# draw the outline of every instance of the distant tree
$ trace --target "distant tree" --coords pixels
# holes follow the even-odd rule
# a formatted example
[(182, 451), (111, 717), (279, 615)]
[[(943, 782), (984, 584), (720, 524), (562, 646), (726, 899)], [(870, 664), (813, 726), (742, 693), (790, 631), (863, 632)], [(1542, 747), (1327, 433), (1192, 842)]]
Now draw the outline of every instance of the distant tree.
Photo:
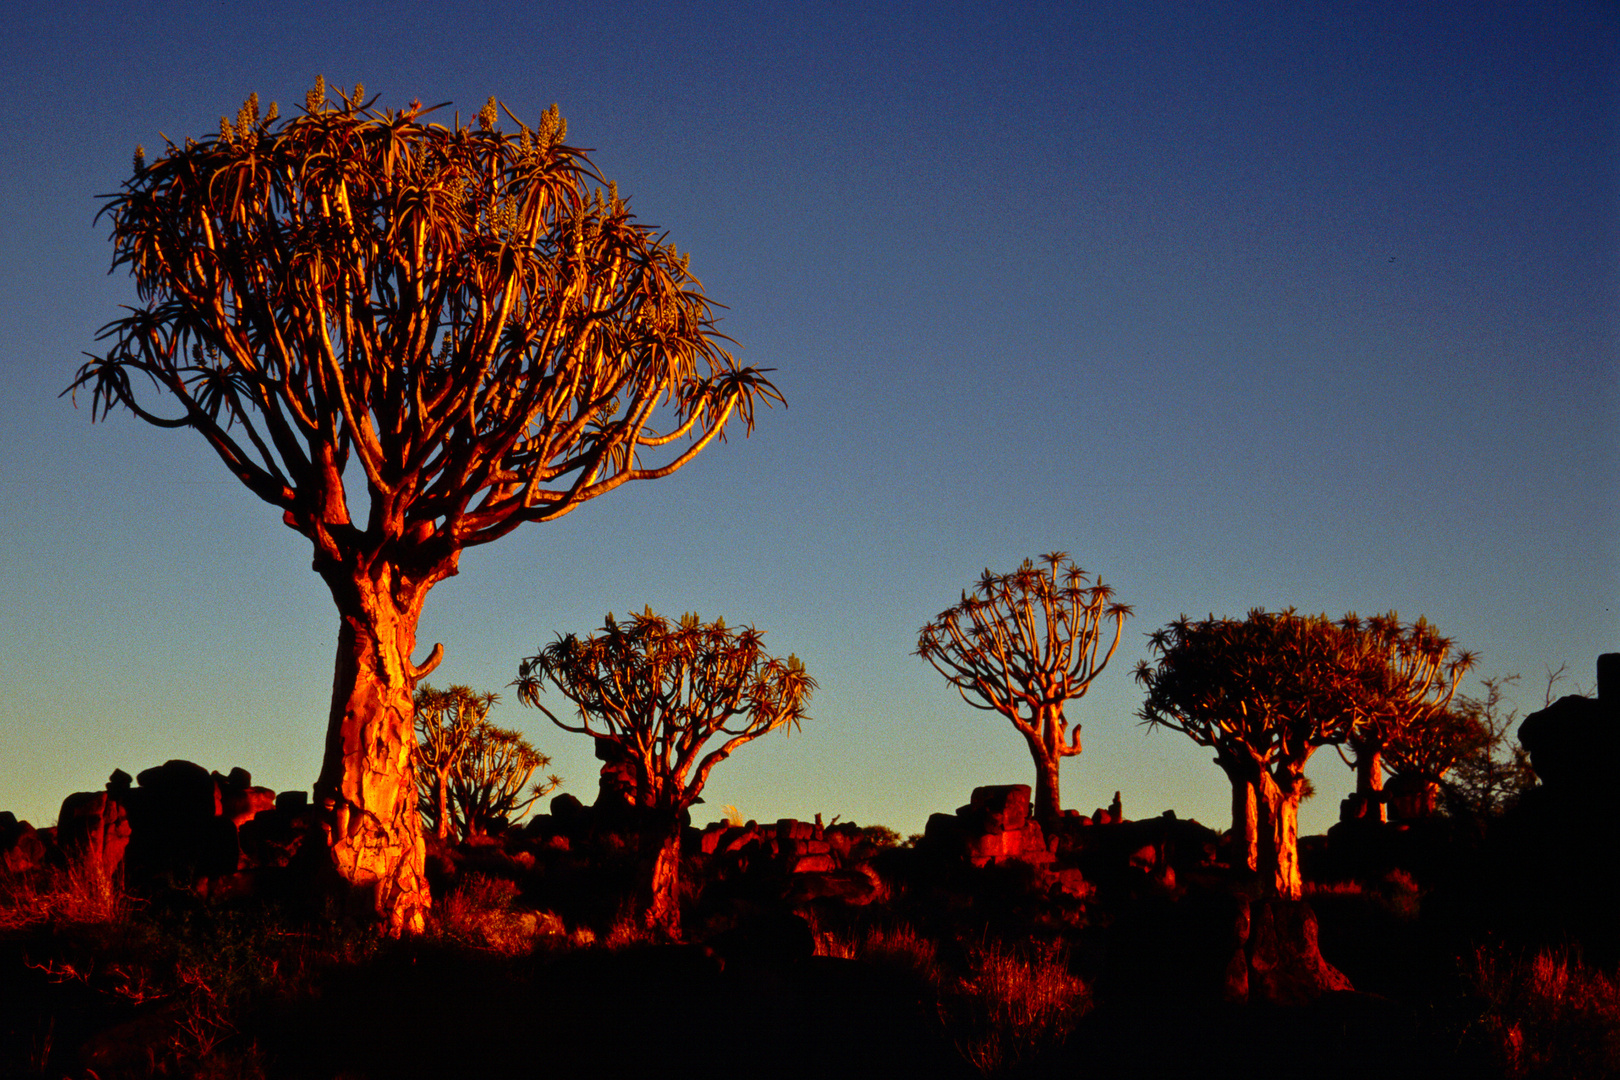
[(475, 729), (486, 721), (489, 709), (499, 699), (495, 693), (478, 693), (463, 685), (455, 685), (441, 691), (425, 683), (418, 686), (414, 698), (414, 717), (417, 735), (415, 763), (420, 809), (427, 827), (440, 839), (446, 839), (451, 833), (450, 789), (451, 778), (471, 744)]
[(415, 695), (417, 733), (416, 772), (423, 818), (429, 830), (443, 840), (454, 834), (463, 839), (521, 820), (538, 800), (556, 789), (562, 781), (554, 774), (529, 787), (529, 781), (537, 771), (549, 767), (551, 758), (534, 749), (520, 733), (492, 725), (487, 718), (490, 707), (500, 700), (495, 693), (477, 693), (459, 684), (441, 692), (424, 683)]
[(1233, 788), (1233, 837), (1270, 889), (1284, 898), (1299, 898), (1303, 886), (1298, 859), (1297, 807), (1309, 790), (1303, 770), (1317, 747), (1343, 742), (1354, 723), (1353, 701), (1359, 673), (1348, 661), (1356, 651), (1345, 630), (1324, 615), (1302, 616), (1291, 610), (1272, 612), (1256, 609), (1244, 619), (1179, 620), (1150, 635), (1150, 648), (1159, 655), (1156, 664), (1139, 663), (1135, 675), (1149, 694), (1139, 714), (1148, 725), (1182, 732), (1198, 744), (1211, 748)]
[(1448, 815), (1482, 822), (1497, 817), (1512, 807), (1536, 781), (1527, 752), (1512, 735), (1520, 717), (1519, 709), (1506, 697), (1505, 689), (1520, 679), (1518, 674), (1482, 679), (1482, 696), (1457, 695), (1450, 710), (1473, 735), (1457, 756), (1449, 776), (1440, 776), (1442, 804)]
[(1369, 815), (1382, 822), (1387, 816), (1383, 791), (1385, 767), (1422, 784), (1437, 783), (1473, 737), (1447, 708), (1463, 675), (1475, 665), (1474, 654), (1459, 651), (1424, 618), (1403, 626), (1396, 611), (1362, 620), (1352, 613), (1339, 622), (1346, 635), (1346, 662), (1360, 672), (1357, 691), (1348, 701), (1356, 717), (1341, 751), (1357, 773), (1356, 793)]
[(120, 408), (157, 427), (196, 429), (235, 477), (313, 544), (314, 565), (340, 611), (339, 640), (325, 757), (315, 791), (334, 867), (395, 932), (420, 930), (429, 903), (416, 786), (409, 770), (413, 690), (443, 657), (438, 645), (421, 665), (412, 660), (423, 601), (434, 584), (456, 573), (462, 549), (495, 541), (524, 523), (554, 520), (629, 481), (664, 477), (686, 465), (738, 415), (751, 430), (756, 402), (780, 398), (759, 370), (735, 365), (686, 257), (632, 213), (566, 137), (555, 106), (533, 127), (503, 133), (493, 97), (470, 126), (425, 122), (432, 109), (375, 110), (360, 86), (333, 99), (319, 79), (300, 114), (280, 121), (275, 103), (262, 115), (256, 94), (211, 137), (170, 145), (152, 161), (137, 147), (133, 176), (102, 205), (112, 223), (113, 265), (131, 271), (142, 303), (101, 330), (108, 347), (83, 365), (69, 390), (90, 392), (93, 420)]
[[(648, 868), (642, 900), (644, 925), (674, 938), (680, 935), (678, 884), (682, 815), (698, 800), (712, 769), (742, 745), (774, 730), (797, 728), (816, 685), (796, 656), (773, 658), (762, 649), (762, 633), (752, 627), (730, 630), (721, 619), (707, 624), (689, 612), (677, 623), (648, 609), (621, 622), (609, 614), (600, 632), (586, 637), (562, 636), (521, 662), (516, 682), (521, 701), (540, 710), (559, 727), (613, 745), (633, 770), (632, 801), (647, 822)], [(548, 683), (577, 708), (577, 723), (562, 719), (540, 700)]]
[[(1094, 583), (1064, 552), (1042, 555), (1040, 570), (1029, 559), (1010, 574), (993, 574), (986, 568), (974, 590), (921, 629), (916, 652), (946, 678), (970, 707), (1002, 714), (1024, 738), (1036, 767), (1035, 814), (1049, 824), (1061, 814), (1059, 767), (1063, 758), (1081, 753), (1081, 724), (1067, 725), (1065, 704), (1084, 695), (1115, 653), (1130, 606), (1112, 602), (1113, 590), (1098, 580)], [(1098, 659), (1105, 621), (1113, 621), (1110, 646)]]
[(535, 772), (549, 767), (552, 759), (536, 750), (521, 733), (485, 722), (474, 728), (469, 748), (450, 778), (449, 805), (454, 827), (462, 838), (487, 835), (521, 820), (538, 800), (558, 789), (562, 779), (554, 774), (530, 785)]

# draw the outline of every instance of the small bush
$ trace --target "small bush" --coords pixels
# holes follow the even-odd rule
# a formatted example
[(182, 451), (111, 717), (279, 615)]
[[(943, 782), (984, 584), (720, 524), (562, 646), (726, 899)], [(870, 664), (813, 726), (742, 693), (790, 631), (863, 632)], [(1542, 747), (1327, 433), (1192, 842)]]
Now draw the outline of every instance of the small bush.
[(1478, 1041), (1506, 1077), (1579, 1079), (1620, 1076), (1620, 988), (1614, 978), (1584, 964), (1578, 954), (1562, 949), (1544, 949), (1527, 958), (1496, 948), (1479, 947), (1465, 962), (1464, 976), (1470, 990), (1482, 1002), (1482, 1013), (1471, 1023), (1468, 1035)]
[(448, 893), (435, 909), (435, 920), (439, 934), (460, 944), (508, 955), (530, 952), (543, 941), (564, 941), (565, 932), (562, 922), (554, 913), (520, 909), (516, 904), (518, 887), (510, 880), (473, 873)]

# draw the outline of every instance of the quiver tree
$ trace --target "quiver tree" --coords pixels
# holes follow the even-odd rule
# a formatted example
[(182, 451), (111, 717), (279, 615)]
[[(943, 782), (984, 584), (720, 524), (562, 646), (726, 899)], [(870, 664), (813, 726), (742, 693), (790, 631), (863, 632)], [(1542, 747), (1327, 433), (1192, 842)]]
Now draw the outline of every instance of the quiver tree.
[[(1048, 825), (1060, 815), (1059, 767), (1063, 758), (1081, 753), (1081, 724), (1067, 724), (1065, 704), (1084, 695), (1115, 653), (1130, 607), (1112, 601), (1113, 590), (1098, 580), (1088, 586), (1089, 576), (1063, 552), (1042, 555), (1040, 569), (1028, 560), (1010, 574), (992, 574), (987, 568), (973, 591), (921, 629), (916, 652), (946, 678), (970, 707), (1002, 714), (1023, 736), (1036, 767), (1035, 812)], [(1107, 651), (1099, 649), (1103, 637), (1112, 637)], [(1112, 621), (1112, 634), (1105, 634), (1105, 624)]]
[(736, 367), (715, 330), (711, 306), (676, 248), (634, 218), (612, 184), (604, 194), (584, 153), (565, 144), (566, 127), (553, 107), (532, 127), (503, 132), (494, 98), (471, 125), (427, 123), (431, 109), (375, 110), (360, 87), (333, 102), (319, 80), (296, 117), (261, 114), (256, 94), (215, 136), (173, 144), (151, 162), (137, 149), (134, 174), (101, 208), (112, 224), (113, 266), (131, 271), (141, 303), (102, 329), (105, 353), (91, 354), (69, 389), (90, 393), (93, 419), (120, 408), (157, 427), (196, 429), (241, 482), (312, 543), (314, 566), (339, 608), (338, 650), (326, 749), (315, 792), (335, 870), (357, 900), (398, 931), (420, 929), (428, 902), (416, 789), (411, 773), (413, 689), (443, 656), (438, 645), (424, 663), (414, 661), (418, 620), (428, 590), (456, 571), (462, 549), (496, 540), (525, 523), (552, 520), (629, 481), (667, 476), (690, 461), (738, 414), (751, 429), (755, 402), (778, 394), (756, 369)]
[[(589, 636), (563, 635), (521, 662), (517, 681), (520, 701), (539, 709), (559, 727), (611, 745), (634, 773), (631, 797), (646, 824), (647, 870), (642, 900), (644, 925), (671, 937), (679, 937), (678, 879), (682, 817), (699, 798), (712, 770), (740, 746), (773, 730), (797, 728), (816, 684), (795, 656), (779, 659), (764, 653), (761, 632), (751, 627), (732, 630), (721, 620), (706, 624), (689, 612), (676, 623), (648, 609), (621, 622), (609, 614), (600, 632)], [(540, 698), (548, 684), (575, 706), (577, 719), (573, 723), (550, 710)]]
[(1308, 790), (1304, 768), (1317, 747), (1344, 741), (1353, 723), (1354, 666), (1347, 666), (1347, 632), (1324, 616), (1302, 616), (1291, 610), (1281, 612), (1251, 611), (1245, 620), (1207, 618), (1197, 622), (1184, 617), (1150, 635), (1150, 649), (1158, 655), (1157, 664), (1139, 663), (1135, 675), (1149, 694), (1139, 714), (1148, 725), (1182, 732), (1199, 745), (1210, 747), (1233, 787), (1233, 838), (1269, 887), (1282, 898), (1298, 898), (1303, 888), (1298, 859), (1297, 806)]
[(532, 775), (550, 765), (550, 757), (536, 750), (520, 733), (492, 725), (487, 718), (490, 707), (500, 700), (495, 693), (477, 693), (462, 685), (440, 691), (424, 683), (415, 694), (415, 720), (418, 738), (415, 763), (419, 798), (426, 827), (442, 840), (454, 835), (463, 840), (521, 820), (538, 800), (556, 789), (562, 781), (553, 774), (529, 787)]
[(1447, 711), (1462, 676), (1476, 664), (1472, 653), (1454, 651), (1451, 640), (1442, 636), (1423, 618), (1404, 626), (1394, 611), (1362, 621), (1353, 612), (1339, 622), (1346, 635), (1347, 659), (1360, 672), (1358, 689), (1350, 703), (1356, 719), (1340, 752), (1357, 773), (1356, 798), (1364, 814), (1382, 822), (1387, 816), (1383, 789), (1385, 769), (1406, 774), (1411, 780), (1433, 786), (1465, 751), (1471, 737)]
[(471, 744), (475, 729), (486, 721), (489, 709), (499, 699), (495, 693), (478, 693), (465, 686), (454, 685), (442, 691), (424, 683), (417, 688), (413, 702), (417, 741), (414, 761), (420, 811), (428, 828), (441, 840), (450, 837), (452, 818), (449, 802), (451, 778)]

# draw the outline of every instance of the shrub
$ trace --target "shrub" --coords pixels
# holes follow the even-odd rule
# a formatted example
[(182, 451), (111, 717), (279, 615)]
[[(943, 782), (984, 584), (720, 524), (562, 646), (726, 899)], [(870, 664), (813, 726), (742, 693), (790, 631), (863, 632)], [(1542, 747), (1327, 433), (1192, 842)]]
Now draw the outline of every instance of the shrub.
[(435, 909), (434, 918), (439, 934), (455, 943), (507, 955), (530, 952), (543, 941), (565, 941), (565, 931), (561, 920), (553, 913), (519, 909), (516, 903), (518, 887), (509, 880), (473, 873), (449, 892)]

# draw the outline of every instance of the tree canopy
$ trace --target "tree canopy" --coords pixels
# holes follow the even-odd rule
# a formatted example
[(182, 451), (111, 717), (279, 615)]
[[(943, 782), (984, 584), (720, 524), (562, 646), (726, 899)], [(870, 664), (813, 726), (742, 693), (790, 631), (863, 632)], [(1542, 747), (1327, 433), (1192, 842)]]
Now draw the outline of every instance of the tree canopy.
[[(634, 217), (623, 199), (566, 140), (567, 126), (554, 105), (531, 128), (491, 99), (472, 126), (428, 122), (437, 108), (376, 109), (360, 85), (333, 104), (319, 82), (300, 114), (280, 121), (275, 104), (262, 114), (255, 94), (213, 139), (173, 144), (149, 163), (138, 152), (134, 174), (101, 208), (113, 226), (114, 267), (131, 271), (143, 304), (103, 328), (106, 351), (91, 356), (70, 388), (90, 390), (94, 415), (121, 408), (156, 426), (198, 429), (237, 478), (333, 559), (398, 553), (425, 572), (526, 522), (553, 519), (630, 480), (665, 476), (693, 458), (737, 411), (751, 429), (755, 400), (781, 400), (761, 371), (736, 366), (715, 330), (713, 308), (676, 247)], [(353, 513), (342, 478), (352, 464), (364, 475), (370, 512)]]

